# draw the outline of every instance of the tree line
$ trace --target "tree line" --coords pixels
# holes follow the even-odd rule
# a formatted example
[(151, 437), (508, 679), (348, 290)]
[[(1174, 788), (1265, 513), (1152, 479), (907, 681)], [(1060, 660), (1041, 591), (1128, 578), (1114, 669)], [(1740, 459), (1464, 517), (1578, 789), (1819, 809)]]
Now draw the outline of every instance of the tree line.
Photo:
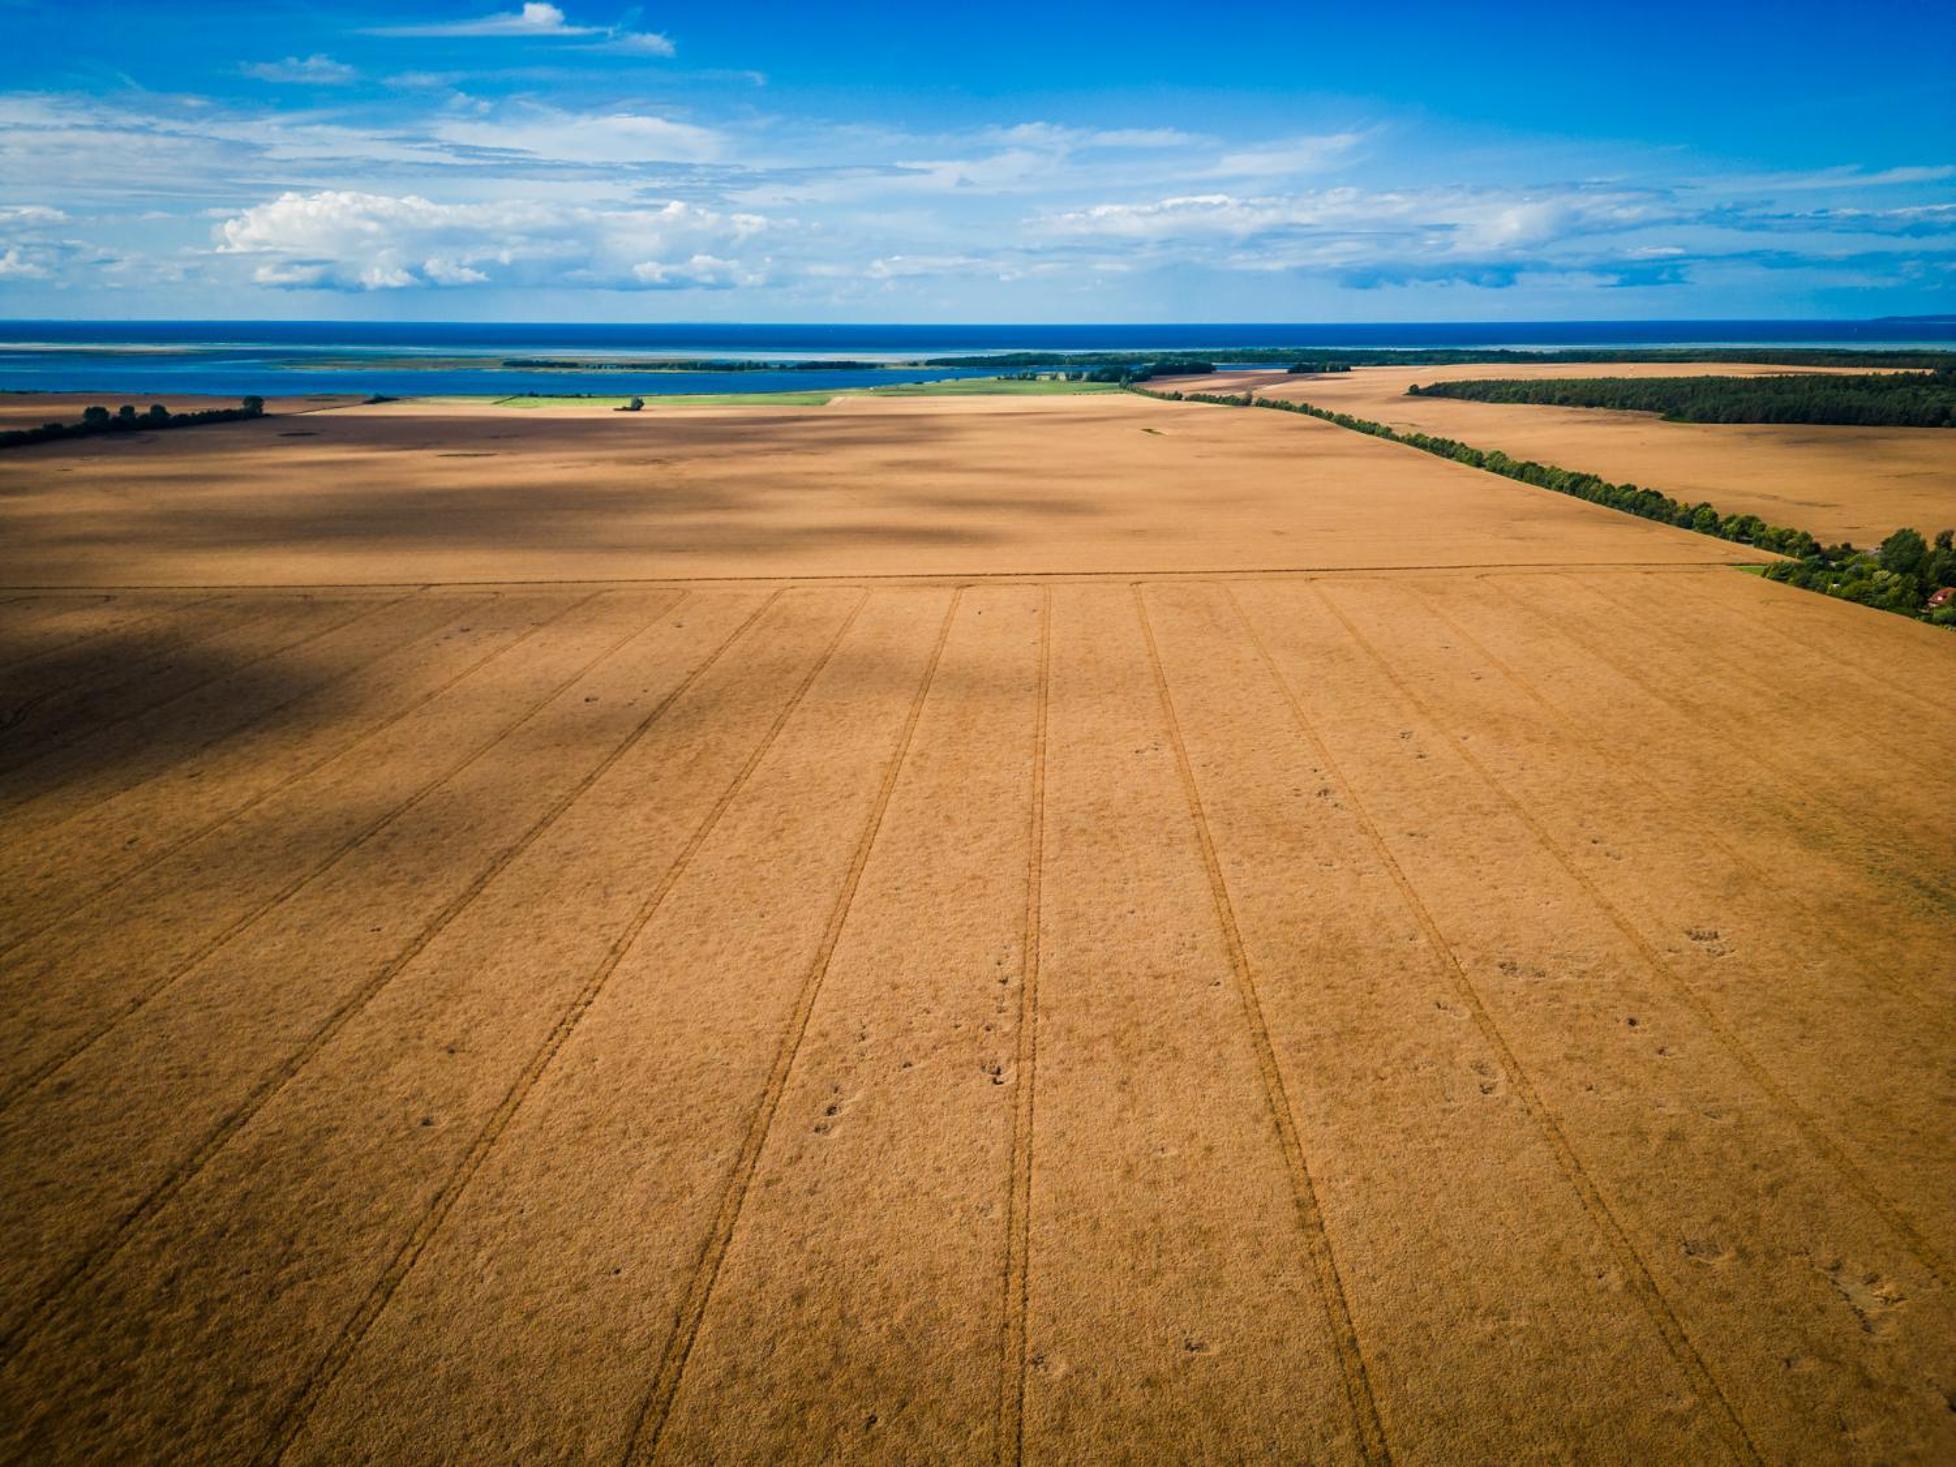
[(1410, 386), (1408, 395), (1492, 402), (1604, 408), (1660, 413), (1666, 420), (1705, 423), (1791, 423), (1866, 426), (1956, 427), (1956, 367), (1945, 366), (1933, 372), (1851, 376), (1818, 374), (1741, 377), (1698, 376), (1630, 378), (1483, 379)]
[(1927, 603), (1938, 590), (1956, 585), (1956, 534), (1946, 528), (1935, 535), (1933, 545), (1913, 528), (1898, 529), (1870, 553), (1845, 542), (1824, 546), (1809, 532), (1770, 524), (1753, 514), (1722, 514), (1707, 502), (1687, 504), (1655, 490), (1528, 460), (1516, 460), (1497, 450), (1481, 450), (1446, 437), (1397, 430), (1387, 425), (1291, 399), (1262, 398), (1251, 394), (1214, 394), (1137, 390), (1154, 397), (1238, 407), (1258, 407), (1299, 413), (1522, 482), (1644, 518), (1792, 558), (1766, 567), (1767, 578), (1945, 626), (1956, 627), (1956, 600), (1932, 610)]
[(127, 403), (114, 412), (99, 404), (85, 409), (80, 422), (50, 422), (33, 427), (0, 431), (0, 448), (16, 447), (64, 439), (134, 431), (147, 431), (253, 419), (263, 416), (263, 397), (246, 396), (239, 407), (173, 413), (162, 404), (153, 404), (144, 412)]

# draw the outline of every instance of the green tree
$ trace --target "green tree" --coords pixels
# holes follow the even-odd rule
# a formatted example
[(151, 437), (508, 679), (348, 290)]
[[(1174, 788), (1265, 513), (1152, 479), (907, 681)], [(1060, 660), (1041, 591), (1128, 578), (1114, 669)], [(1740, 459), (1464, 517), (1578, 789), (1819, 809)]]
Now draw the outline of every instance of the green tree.
[(1927, 545), (1923, 537), (1911, 527), (1897, 530), (1881, 543), (1877, 555), (1882, 568), (1900, 575), (1912, 575), (1920, 569), (1927, 555)]

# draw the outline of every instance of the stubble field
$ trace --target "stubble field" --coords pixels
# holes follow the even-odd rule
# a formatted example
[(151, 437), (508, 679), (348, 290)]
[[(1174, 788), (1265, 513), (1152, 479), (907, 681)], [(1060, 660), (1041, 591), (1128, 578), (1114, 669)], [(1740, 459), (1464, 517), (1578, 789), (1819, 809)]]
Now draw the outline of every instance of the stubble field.
[(1927, 534), (1956, 525), (1956, 434), (1938, 430), (1777, 424), (1668, 423), (1649, 413), (1407, 396), (1407, 386), (1453, 380), (1603, 376), (1749, 375), (1795, 369), (1727, 364), (1593, 364), (1358, 368), (1347, 374), (1298, 378), (1279, 373), (1229, 373), (1172, 384), (1194, 391), (1257, 391), (1489, 449), (1661, 490), (1684, 503), (1710, 502), (1723, 513), (1753, 513), (1773, 524), (1805, 529), (1824, 542), (1848, 541), (1869, 548), (1903, 525)]
[(16, 451), (0, 464), (0, 1170), (0, 1453), (22, 1460), (719, 1460), (1936, 1461), (1956, 1453), (1956, 942), (1956, 638), (1732, 570), (1743, 548), (1627, 518), (1303, 419), (1121, 397), (592, 416), (366, 409), (171, 434)]

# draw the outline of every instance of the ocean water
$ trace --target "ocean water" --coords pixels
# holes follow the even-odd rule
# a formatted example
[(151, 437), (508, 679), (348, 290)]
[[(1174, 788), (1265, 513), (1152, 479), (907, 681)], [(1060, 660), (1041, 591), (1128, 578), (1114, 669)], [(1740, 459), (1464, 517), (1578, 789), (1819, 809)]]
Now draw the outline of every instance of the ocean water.
[[(1937, 347), (1956, 344), (1956, 318), (1892, 318), (1856, 321), (1639, 321), (1368, 324), (950, 325), (632, 325), (272, 322), (0, 321), (0, 390), (73, 391), (131, 395), (177, 393), (241, 394), (380, 393), (385, 395), (700, 393), (829, 390), (981, 373), (943, 369), (847, 368), (697, 373), (652, 371), (634, 366), (634, 358), (696, 357), (785, 362), (840, 358), (873, 362), (989, 352), (1127, 350), (1201, 352), (1226, 359), (1228, 347), (1556, 347), (1783, 346)], [(617, 370), (564, 372), (501, 367), (504, 358), (534, 356), (572, 357), (618, 363)]]

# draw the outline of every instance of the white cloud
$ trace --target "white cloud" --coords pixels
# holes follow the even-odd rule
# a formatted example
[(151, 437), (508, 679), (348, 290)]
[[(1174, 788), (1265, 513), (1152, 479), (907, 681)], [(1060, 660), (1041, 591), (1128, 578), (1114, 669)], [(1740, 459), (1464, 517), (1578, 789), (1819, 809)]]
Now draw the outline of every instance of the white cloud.
[(1455, 253), (1518, 248), (1598, 228), (1625, 228), (1659, 221), (1671, 214), (1655, 196), (1626, 191), (1590, 192), (1579, 189), (1538, 191), (1456, 188), (1377, 192), (1340, 187), (1296, 194), (1241, 196), (1223, 192), (1176, 196), (1150, 202), (1101, 204), (1044, 217), (1036, 225), (1052, 235), (1150, 240), (1193, 239), (1244, 239), (1272, 235), (1368, 241), (1385, 248), (1396, 238)]
[(651, 115), (622, 112), (592, 115), (534, 106), (498, 119), (446, 119), (433, 126), (434, 137), (448, 144), (526, 154), (539, 159), (570, 163), (599, 164), (712, 161), (723, 153), (722, 138), (708, 129)]
[(461, 21), (370, 28), (368, 34), (396, 37), (577, 36), (600, 34), (602, 28), (570, 24), (564, 11), (556, 5), (530, 0), (514, 12), (498, 13)]
[(0, 253), (0, 279), (48, 279), (51, 273), (48, 266), (39, 263), (27, 255), (20, 247), (10, 246)]
[(741, 264), (730, 252), (771, 226), (760, 216), (720, 212), (677, 201), (651, 207), (610, 209), (527, 201), (444, 203), (418, 197), (326, 190), (311, 194), (287, 193), (223, 221), (218, 231), (218, 254), (256, 258), (253, 280), (266, 286), (367, 291), (427, 287), (506, 285), (614, 288), (716, 288), (755, 283), (766, 276), (763, 268)]
[(1699, 180), (1703, 187), (1728, 192), (1761, 192), (1768, 193), (1914, 185), (1941, 182), (1956, 178), (1956, 165), (1902, 166), (1873, 171), (1851, 165), (1821, 169), (1803, 173), (1787, 172)]
[[(611, 33), (608, 39), (596, 45), (593, 49), (641, 54), (669, 58), (676, 54), (676, 46), (667, 36), (654, 32), (628, 32), (620, 31)], [(753, 77), (759, 74), (750, 72), (746, 76)]]
[(595, 48), (669, 57), (675, 54), (675, 46), (665, 35), (652, 32), (633, 32), (614, 27), (573, 24), (558, 5), (531, 0), (516, 11), (490, 14), (469, 20), (368, 28), (365, 34), (402, 38), (511, 38), (600, 38)]
[(688, 260), (669, 263), (642, 261), (631, 269), (636, 282), (647, 289), (725, 289), (740, 285), (763, 284), (765, 272), (746, 270), (734, 261), (703, 253), (695, 253)]
[(349, 84), (357, 79), (358, 72), (354, 68), (322, 54), (314, 54), (305, 58), (287, 57), (280, 61), (247, 64), (240, 68), (244, 73), (257, 79), (280, 84), (336, 86)]
[(1344, 163), (1363, 140), (1364, 133), (1342, 132), (1333, 134), (1296, 137), (1224, 154), (1210, 172), (1217, 177), (1268, 177), (1320, 171)]
[(1451, 279), (1480, 284), (1511, 285), (1520, 274), (1579, 265), (1602, 271), (1640, 266), (1646, 271), (1683, 253), (1667, 235), (1694, 222), (1692, 214), (1655, 191), (1567, 185), (1540, 189), (1450, 187), (1380, 191), (1342, 187), (1288, 194), (1240, 195), (1223, 192), (1182, 195), (1140, 203), (1100, 204), (1032, 220), (1034, 230), (1082, 248), (1119, 248), (1153, 264), (1179, 264), (1248, 272), (1303, 271), (1331, 275), (1349, 284)]
[(1153, 150), (1191, 146), (1202, 141), (1198, 136), (1170, 128), (1136, 129), (1081, 129), (1040, 121), (985, 128), (977, 136), (984, 142), (1009, 146), (1032, 147), (1058, 152), (1067, 152), (1091, 148)]

